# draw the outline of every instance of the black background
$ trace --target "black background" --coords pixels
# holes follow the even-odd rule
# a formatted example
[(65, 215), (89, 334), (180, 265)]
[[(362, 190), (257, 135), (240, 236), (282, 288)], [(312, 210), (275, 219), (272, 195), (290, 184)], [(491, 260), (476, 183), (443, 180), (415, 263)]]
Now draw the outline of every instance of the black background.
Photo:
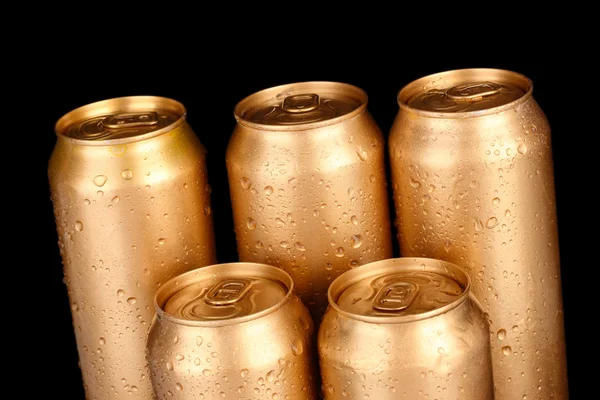
[[(181, 51), (162, 56), (159, 51), (152, 59), (135, 58), (127, 62), (113, 62), (106, 54), (95, 59), (59, 57), (53, 59), (56, 65), (38, 69), (35, 75), (35, 102), (41, 105), (31, 123), (35, 123), (34, 181), (29, 185), (35, 192), (30, 198), (34, 203), (30, 210), (36, 217), (35, 250), (29, 257), (34, 257), (35, 273), (41, 284), (39, 295), (43, 297), (44, 311), (40, 317), (44, 323), (44, 340), (52, 345), (44, 347), (43, 359), (55, 361), (43, 366), (43, 373), (39, 374), (44, 393), (66, 399), (84, 399), (66, 288), (62, 282), (63, 275), (47, 178), (47, 164), (55, 143), (54, 124), (64, 113), (88, 103), (114, 97), (134, 95), (154, 95), (170, 97), (183, 103), (188, 111), (188, 121), (207, 149), (208, 177), (213, 190), (211, 195), (219, 262), (237, 261), (237, 257), (224, 158), (227, 144), (235, 123), (233, 108), (239, 100), (259, 90), (280, 84), (314, 80), (326, 80), (350, 83), (364, 89), (369, 96), (368, 108), (386, 137), (398, 109), (396, 98), (398, 90), (411, 81), (427, 74), (461, 68), (484, 67), (508, 69), (527, 75), (534, 83), (534, 97), (545, 112), (551, 124), (553, 149), (568, 359), (569, 383), (572, 400), (586, 392), (586, 385), (592, 385), (580, 374), (585, 368), (586, 344), (578, 339), (586, 324), (585, 320), (576, 316), (584, 302), (581, 290), (579, 232), (576, 226), (581, 217), (572, 178), (577, 174), (580, 143), (573, 139), (572, 112), (565, 105), (564, 88), (569, 78), (557, 57), (534, 55), (527, 59), (505, 56), (486, 59), (460, 56), (454, 59), (420, 60), (416, 57), (406, 58), (393, 52), (369, 54), (355, 51), (333, 53), (320, 58), (308, 58), (304, 55), (292, 54), (274, 56), (237, 54), (233, 48), (227, 57), (222, 53), (195, 49), (188, 53)], [(61, 49), (67, 55), (69, 49)]]

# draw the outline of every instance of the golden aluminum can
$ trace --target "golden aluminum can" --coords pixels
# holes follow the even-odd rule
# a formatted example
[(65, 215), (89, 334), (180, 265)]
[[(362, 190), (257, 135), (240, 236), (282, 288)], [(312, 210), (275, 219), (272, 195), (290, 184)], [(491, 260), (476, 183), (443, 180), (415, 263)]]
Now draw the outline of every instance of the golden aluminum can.
[(453, 399), (490, 400), (494, 398), (488, 322), (481, 307), (470, 290), (470, 279), (464, 270), (452, 263), (426, 258), (408, 258), (402, 257), (373, 262), (344, 273), (331, 284), (328, 292), (329, 306), (319, 329), (318, 346), (324, 398), (328, 400), (341, 399)]
[(565, 343), (550, 128), (546, 117), (532, 96), (532, 83), (527, 77), (511, 71), (492, 69), (467, 69), (444, 72), (424, 77), (405, 86), (398, 94), (400, 109), (390, 132), (389, 147), (400, 251), (401, 256), (433, 257), (463, 265), (470, 275), (474, 293), (490, 317), (492, 358), (497, 399), (564, 399), (568, 397)]
[(367, 109), (367, 94), (353, 85), (334, 82), (302, 82), (273, 87), (253, 94), (237, 103), (234, 112), (237, 123), (227, 148), (226, 160), (239, 260), (265, 263), (282, 268), (292, 276), (298, 293), (311, 312), (317, 325), (327, 305), (327, 289), (332, 280), (347, 270), (364, 263), (392, 257), (392, 242), (385, 168), (385, 146), (381, 131)]
[(90, 104), (74, 110), (60, 118), (56, 125), (57, 141), (49, 162), (49, 180), (59, 241), (85, 392), (88, 399), (150, 399), (153, 395), (145, 354), (146, 337), (154, 314), (153, 298), (158, 287), (169, 279), (193, 268), (215, 262), (215, 250), (210, 200), (205, 163), (205, 150), (185, 119), (186, 111), (181, 103), (167, 98), (136, 96), (111, 99)]
[(209, 266), (191, 271), (170, 280), (159, 289), (155, 298), (156, 315), (149, 333), (147, 347), (153, 385), (159, 399), (241, 399), (277, 399), (302, 400), (317, 399), (318, 360), (312, 356), (316, 349), (313, 323), (307, 308), (293, 292), (293, 281), (289, 274), (279, 268), (257, 263), (236, 262)]

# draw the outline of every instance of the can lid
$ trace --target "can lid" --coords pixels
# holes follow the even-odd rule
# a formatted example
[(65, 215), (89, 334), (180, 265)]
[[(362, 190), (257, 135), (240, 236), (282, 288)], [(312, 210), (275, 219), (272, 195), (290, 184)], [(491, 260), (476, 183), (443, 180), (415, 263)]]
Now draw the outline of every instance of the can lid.
[(284, 303), (292, 292), (293, 288), (292, 278), (283, 270), (269, 265), (243, 262), (212, 265), (187, 272), (168, 281), (156, 292), (155, 305), (158, 315), (185, 325), (225, 325), (247, 321), (272, 312)]
[(114, 140), (125, 141), (134, 141), (163, 133), (174, 128), (184, 120), (186, 111), (182, 104), (174, 100), (155, 96), (132, 96), (105, 100), (89, 104), (71, 111), (58, 120), (56, 127), (56, 133), (65, 137), (86, 142), (100, 142), (104, 144), (110, 140), (112, 145)]
[(477, 114), (485, 113), (489, 110), (499, 111), (499, 107), (505, 106), (512, 107), (517, 100), (524, 100), (531, 95), (532, 83), (529, 79), (522, 75), (511, 71), (495, 69), (463, 69), (438, 73), (421, 78), (410, 83), (400, 90), (398, 97), (400, 107), (417, 113), (456, 114), (462, 116), (466, 113), (478, 112)]
[(334, 82), (302, 82), (278, 86), (263, 90), (253, 94), (240, 101), (235, 107), (234, 114), (239, 123), (264, 129), (275, 128), (279, 130), (283, 128), (292, 129), (304, 129), (331, 124), (340, 121), (340, 117), (349, 117), (361, 112), (366, 107), (367, 95), (363, 90), (349, 84)]
[(396, 258), (366, 264), (346, 272), (338, 277), (331, 285), (328, 293), (330, 305), (352, 317), (374, 323), (395, 323), (423, 319), (445, 312), (461, 303), (469, 292), (469, 277), (461, 268), (448, 262), (426, 258)]

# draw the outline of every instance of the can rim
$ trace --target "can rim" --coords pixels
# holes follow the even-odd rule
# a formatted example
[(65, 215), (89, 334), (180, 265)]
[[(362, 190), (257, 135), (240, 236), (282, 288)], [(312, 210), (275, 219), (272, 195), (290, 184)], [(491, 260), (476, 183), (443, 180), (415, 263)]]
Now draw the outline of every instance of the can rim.
[[(466, 68), (464, 69), (455, 69), (427, 75), (412, 81), (404, 86), (398, 91), (396, 99), (400, 109), (418, 115), (435, 118), (454, 119), (461, 119), (482, 116), (496, 113), (513, 108), (529, 99), (532, 95), (533, 89), (533, 81), (526, 76), (520, 73), (511, 70), (491, 68)], [(508, 78), (514, 83), (518, 83), (525, 93), (517, 99), (505, 104), (481, 110), (460, 112), (440, 112), (424, 110), (411, 107), (407, 104), (407, 100), (412, 97), (412, 95), (415, 90), (423, 87), (423, 83), (433, 79), (458, 73), (466, 74), (473, 73), (485, 74), (486, 73)]]
[[(128, 96), (111, 98), (90, 103), (74, 109), (68, 112), (58, 119), (54, 127), (57, 137), (77, 145), (94, 146), (107, 146), (127, 144), (144, 140), (161, 135), (174, 129), (183, 124), (186, 119), (187, 111), (183, 104), (176, 100), (166, 97), (147, 95), (137, 95), (135, 96)], [(137, 103), (137, 108), (146, 109), (141, 105), (160, 104), (168, 107), (179, 115), (178, 119), (169, 125), (157, 130), (138, 135), (122, 138), (99, 140), (89, 140), (70, 137), (65, 134), (65, 131), (74, 123), (86, 118), (102, 115), (120, 107), (128, 107), (134, 110)]]
[[(336, 312), (349, 318), (369, 323), (379, 324), (406, 323), (426, 319), (443, 314), (459, 306), (470, 296), (471, 288), (471, 281), (469, 275), (464, 269), (453, 263), (444, 260), (421, 257), (400, 257), (386, 259), (365, 264), (350, 270), (337, 277), (331, 284), (327, 293), (329, 306), (336, 310)], [(463, 288), (463, 292), (452, 302), (441, 307), (423, 313), (399, 316), (379, 317), (356, 314), (341, 308), (335, 301), (343, 291), (353, 284), (363, 279), (381, 274), (397, 268), (404, 271), (409, 270), (435, 272), (457, 281)]]
[[(294, 286), (293, 280), (289, 274), (282, 269), (271, 265), (259, 263), (247, 262), (233, 262), (227, 263), (214, 264), (198, 268), (185, 272), (170, 279), (162, 285), (156, 292), (154, 296), (154, 305), (157, 317), (181, 325), (200, 327), (217, 327), (237, 324), (249, 321), (263, 317), (276, 311), (287, 303), (293, 294)], [(262, 311), (248, 315), (226, 319), (218, 320), (208, 320), (196, 321), (180, 318), (167, 313), (162, 308), (167, 300), (174, 294), (182, 288), (197, 281), (199, 277), (208, 276), (218, 276), (219, 274), (236, 273), (247, 274), (250, 270), (257, 276), (268, 279), (274, 279), (286, 286), (287, 292), (283, 298), (276, 304)]]
[[(364, 90), (352, 84), (334, 81), (303, 81), (270, 87), (248, 95), (237, 103), (234, 108), (234, 116), (237, 122), (241, 125), (252, 128), (265, 131), (301, 131), (310, 130), (336, 124), (344, 120), (353, 118), (365, 111), (368, 101), (368, 95)], [(251, 108), (250, 106), (267, 99), (281, 97), (292, 88), (314, 87), (319, 85), (323, 88), (331, 88), (344, 89), (358, 96), (356, 99), (361, 103), (358, 107), (346, 114), (325, 120), (294, 125), (275, 125), (263, 124), (246, 120), (243, 115), (245, 111)]]

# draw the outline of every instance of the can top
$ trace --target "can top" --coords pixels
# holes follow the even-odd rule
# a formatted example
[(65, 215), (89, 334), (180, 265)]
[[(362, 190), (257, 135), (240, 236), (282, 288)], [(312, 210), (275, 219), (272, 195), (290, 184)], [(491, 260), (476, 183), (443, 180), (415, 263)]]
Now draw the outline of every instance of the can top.
[(59, 119), (55, 127), (57, 135), (73, 140), (79, 144), (96, 145), (112, 145), (141, 140), (161, 134), (173, 129), (184, 121), (186, 112), (182, 104), (174, 100), (162, 97), (152, 96), (131, 96), (110, 99), (96, 102), (74, 109)]
[(497, 69), (461, 69), (429, 75), (411, 82), (398, 92), (398, 102), (401, 108), (414, 113), (437, 117), (450, 118), (461, 118), (486, 114), (501, 111), (506, 108), (511, 108), (530, 97), (532, 92), (532, 82), (526, 77), (515, 72)]
[(470, 288), (470, 281), (467, 273), (454, 264), (444, 261), (427, 258), (412, 258), (402, 257), (369, 263), (346, 272), (333, 281), (328, 291), (329, 304), (340, 312), (347, 316), (367, 322), (376, 323), (399, 323), (425, 319), (446, 312), (460, 304), (468, 295)]
[(245, 262), (220, 264), (199, 268), (182, 274), (171, 279), (159, 288), (155, 296), (155, 306), (158, 316), (179, 324), (195, 326), (219, 326), (235, 324), (258, 318), (274, 311), (284, 304), (291, 295), (293, 288), (292, 278), (285, 271), (269, 265)]
[(234, 109), (234, 115), (239, 124), (265, 130), (304, 130), (329, 125), (358, 114), (366, 108), (367, 96), (363, 90), (353, 85), (335, 82), (300, 82), (269, 88), (255, 93), (241, 100)]

